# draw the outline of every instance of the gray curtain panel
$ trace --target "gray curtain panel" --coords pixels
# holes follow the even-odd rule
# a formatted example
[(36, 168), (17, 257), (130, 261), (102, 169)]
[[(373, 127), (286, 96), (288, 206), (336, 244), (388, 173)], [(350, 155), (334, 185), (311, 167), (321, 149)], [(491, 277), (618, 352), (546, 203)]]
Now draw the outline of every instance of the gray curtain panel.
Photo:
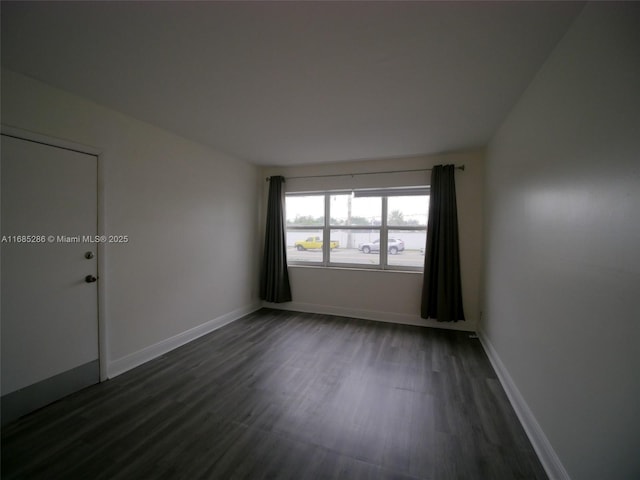
[(427, 239), (422, 296), (421, 317), (435, 319), (439, 321), (452, 321), (465, 320), (462, 302), (462, 295), (459, 252), (457, 210), (455, 184), (455, 165), (440, 165), (433, 168), (431, 174), (431, 192), (427, 233)]
[(285, 180), (283, 176), (271, 176), (270, 182), (267, 213), (264, 255), (261, 275), (260, 298), (267, 301), (277, 303), (287, 302), (292, 300), (287, 265), (284, 208), (284, 195), (283, 184)]

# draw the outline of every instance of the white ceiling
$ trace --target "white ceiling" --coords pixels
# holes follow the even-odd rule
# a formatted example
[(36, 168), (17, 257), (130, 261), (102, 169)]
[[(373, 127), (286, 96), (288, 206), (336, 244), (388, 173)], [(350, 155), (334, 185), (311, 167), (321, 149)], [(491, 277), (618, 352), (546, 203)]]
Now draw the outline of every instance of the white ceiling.
[(584, 4), (573, 2), (400, 2), (10, 2), (2, 1), (2, 66), (72, 92), (256, 164), (287, 165), (405, 156), (462, 150), (486, 144)]

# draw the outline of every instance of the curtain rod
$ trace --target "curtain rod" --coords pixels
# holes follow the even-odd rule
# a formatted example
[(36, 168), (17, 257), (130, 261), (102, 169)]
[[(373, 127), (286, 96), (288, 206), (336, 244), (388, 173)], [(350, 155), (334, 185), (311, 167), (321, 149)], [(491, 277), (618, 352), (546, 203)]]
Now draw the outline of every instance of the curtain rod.
[[(301, 176), (285, 177), (286, 180), (295, 179), (320, 178), (337, 177), (342, 177), (344, 176), (349, 177), (369, 175), (382, 174), (408, 173), (413, 172), (422, 172), (431, 171), (433, 168), (427, 168), (425, 169), (416, 169), (404, 170), (384, 171), (368, 172), (358, 173), (336, 174), (311, 175), (307, 176)], [(459, 166), (455, 166), (455, 169), (465, 171), (465, 164)], [(271, 177), (266, 177), (266, 181), (269, 181)]]

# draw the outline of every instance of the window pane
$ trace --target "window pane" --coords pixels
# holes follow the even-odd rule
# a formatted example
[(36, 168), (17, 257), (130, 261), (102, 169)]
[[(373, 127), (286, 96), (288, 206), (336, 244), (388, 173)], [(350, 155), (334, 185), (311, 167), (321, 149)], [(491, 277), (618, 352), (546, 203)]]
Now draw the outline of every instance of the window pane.
[(388, 250), (389, 254), (387, 258), (388, 265), (392, 266), (415, 267), (424, 267), (424, 250), (426, 243), (426, 230), (418, 230), (414, 231), (402, 230), (389, 230)]
[(324, 222), (324, 195), (289, 195), (285, 197), (286, 213), (286, 220), (287, 226), (323, 226)]
[(373, 197), (355, 198), (350, 194), (339, 194), (330, 196), (331, 221), (331, 225), (340, 226), (345, 225), (356, 226), (377, 225), (381, 224), (382, 201), (381, 197)]
[(322, 249), (323, 243), (323, 234), (322, 230), (307, 230), (301, 231), (291, 230), (287, 230), (286, 234), (287, 252), (287, 258), (288, 262), (323, 262)]
[(330, 253), (330, 262), (335, 263), (355, 264), (364, 265), (380, 265), (380, 259), (379, 244), (380, 230), (375, 230), (331, 229), (331, 240), (337, 244), (332, 244), (333, 249)]
[(388, 209), (387, 222), (389, 226), (426, 226), (428, 217), (429, 201), (430, 197), (428, 196), (397, 196), (388, 198)]

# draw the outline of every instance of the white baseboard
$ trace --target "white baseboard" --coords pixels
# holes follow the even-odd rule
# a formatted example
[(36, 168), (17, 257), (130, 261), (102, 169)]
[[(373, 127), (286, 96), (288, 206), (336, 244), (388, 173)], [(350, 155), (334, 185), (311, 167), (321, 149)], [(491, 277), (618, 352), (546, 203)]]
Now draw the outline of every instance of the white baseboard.
[(138, 351), (108, 363), (108, 378), (113, 378), (123, 373), (179, 347), (228, 324), (261, 308), (261, 304), (257, 303), (242, 307), (205, 323)]
[(486, 336), (480, 330), (479, 338), (484, 349), (520, 421), (550, 480), (570, 480), (570, 477), (526, 402), (516, 386), (493, 346)]
[(438, 322), (435, 320), (422, 319), (419, 315), (415, 315), (392, 312), (385, 312), (326, 305), (292, 301), (294, 302), (276, 303), (263, 302), (263, 307), (283, 310), (332, 315), (348, 317), (392, 323), (464, 331), (474, 331), (472, 326), (465, 322)]

